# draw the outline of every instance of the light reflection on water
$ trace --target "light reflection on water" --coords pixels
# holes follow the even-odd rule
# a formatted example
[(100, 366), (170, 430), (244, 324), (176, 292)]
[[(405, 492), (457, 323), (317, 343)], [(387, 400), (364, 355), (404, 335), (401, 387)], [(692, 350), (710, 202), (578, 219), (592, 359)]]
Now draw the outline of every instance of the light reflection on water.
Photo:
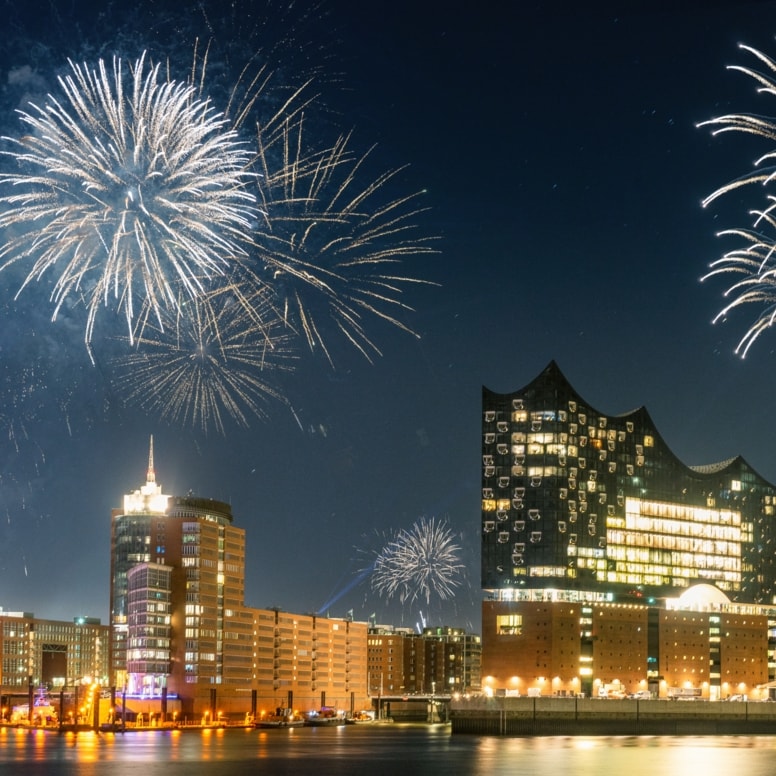
[(547, 772), (548, 776), (561, 773), (577, 776), (602, 776), (606, 774), (623, 774), (627, 776), (733, 776), (739, 772), (752, 776), (771, 776), (774, 772), (774, 754), (776, 750), (776, 737), (760, 736), (679, 737), (604, 737), (480, 738), (476, 763), (483, 773), (539, 774)]
[(131, 773), (140, 776), (185, 776), (261, 774), (299, 774), (393, 776), (475, 774), (522, 776), (569, 774), (576, 776), (689, 776), (736, 775), (773, 776), (776, 736), (708, 737), (579, 737), (506, 738), (450, 734), (445, 726), (396, 726), (365, 726), (271, 730), (154, 731), (122, 734), (58, 733), (0, 728), (0, 773), (55, 776), (120, 776)]

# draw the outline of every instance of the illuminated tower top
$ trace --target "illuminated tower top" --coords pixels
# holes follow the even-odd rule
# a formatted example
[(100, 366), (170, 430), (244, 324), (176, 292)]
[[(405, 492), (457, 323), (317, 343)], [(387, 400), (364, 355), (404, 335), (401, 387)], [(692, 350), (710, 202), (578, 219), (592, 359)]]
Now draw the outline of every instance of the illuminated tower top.
[(124, 496), (124, 514), (139, 513), (165, 514), (168, 507), (169, 496), (161, 494), (161, 485), (156, 484), (153, 456), (153, 436), (151, 435), (146, 483), (137, 490)]

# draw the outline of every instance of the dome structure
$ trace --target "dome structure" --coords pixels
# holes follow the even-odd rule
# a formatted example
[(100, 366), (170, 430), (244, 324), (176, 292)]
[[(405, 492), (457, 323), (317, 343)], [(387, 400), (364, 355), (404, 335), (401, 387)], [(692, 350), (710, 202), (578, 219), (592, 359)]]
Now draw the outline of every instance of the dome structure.
[(678, 599), (681, 608), (697, 608), (702, 609), (731, 603), (726, 594), (714, 585), (703, 583), (691, 586)]

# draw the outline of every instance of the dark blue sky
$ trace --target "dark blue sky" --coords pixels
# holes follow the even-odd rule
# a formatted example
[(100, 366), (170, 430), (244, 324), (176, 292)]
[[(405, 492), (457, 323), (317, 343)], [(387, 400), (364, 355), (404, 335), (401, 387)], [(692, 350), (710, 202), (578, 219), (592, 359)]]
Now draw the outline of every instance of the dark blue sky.
[[(438, 255), (414, 260), (406, 270), (440, 284), (412, 289), (409, 324), (422, 335), (419, 340), (376, 323), (372, 332), (384, 355), (372, 365), (343, 349), (335, 369), (308, 357), (282, 383), (304, 429), (281, 406), (247, 430), (231, 428), (225, 437), (170, 425), (123, 404), (122, 397), (84, 357), (80, 332), (65, 322), (50, 323), (47, 294), (34, 287), (15, 305), (12, 288), (0, 273), (3, 424), (0, 451), (0, 606), (60, 619), (86, 613), (108, 620), (109, 510), (144, 481), (149, 435), (154, 434), (157, 478), (166, 493), (195, 493), (232, 502), (236, 523), (248, 531), (247, 604), (310, 612), (328, 603), (331, 613), (415, 625), (420, 619), (479, 628), (479, 478), (481, 385), (503, 393), (524, 386), (553, 358), (582, 396), (603, 413), (621, 413), (645, 404), (670, 448), (687, 464), (705, 464), (740, 454), (763, 476), (776, 483), (773, 399), (776, 337), (765, 335), (742, 362), (732, 351), (757, 310), (711, 327), (725, 285), (698, 279), (724, 248), (715, 231), (745, 224), (761, 193), (745, 192), (704, 211), (699, 202), (716, 187), (747, 171), (767, 146), (732, 136), (713, 138), (695, 123), (730, 111), (776, 114), (776, 98), (756, 94), (751, 80), (724, 67), (749, 62), (736, 45), (742, 41), (776, 56), (776, 2), (621, 3), (591, 3), (482, 4), (387, 2), (327, 3), (301, 22), (276, 2), (268, 24), (258, 4), (243, 2), (225, 14), (215, 2), (181, 12), (177, 3), (4, 3), (9, 32), (0, 43), (0, 132), (19, 134), (13, 111), (23, 98), (8, 76), (26, 67), (40, 91), (52, 90), (67, 60), (168, 51), (173, 64), (189, 61), (194, 38), (216, 34), (213, 62), (230, 72), (253, 51), (280, 40), (269, 56), (290, 74), (322, 67), (320, 131), (355, 129), (354, 142), (373, 153), (378, 170), (409, 164), (394, 185), (406, 192), (425, 188), (430, 211), (420, 218), (421, 228), (440, 237)], [(384, 601), (356, 578), (392, 529), (410, 528), (422, 515), (446, 518), (457, 536), (468, 572), (456, 600), (409, 607)]]

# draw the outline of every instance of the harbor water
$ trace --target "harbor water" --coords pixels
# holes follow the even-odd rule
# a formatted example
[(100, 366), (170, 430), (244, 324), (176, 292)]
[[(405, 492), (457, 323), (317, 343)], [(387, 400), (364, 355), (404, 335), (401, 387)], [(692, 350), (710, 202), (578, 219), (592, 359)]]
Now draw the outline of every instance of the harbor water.
[(617, 773), (632, 776), (685, 776), (689, 773), (708, 775), (744, 773), (748, 776), (772, 776), (776, 759), (776, 736), (620, 737), (509, 737), (451, 734), (449, 726), (396, 724), (265, 730), (241, 729), (165, 730), (118, 733), (59, 733), (0, 727), (0, 774), (34, 776), (123, 776), (131, 773), (140, 776), (238, 776), (250, 774), (337, 776), (391, 776), (480, 774), (516, 776), (563, 773), (578, 776), (603, 776)]

